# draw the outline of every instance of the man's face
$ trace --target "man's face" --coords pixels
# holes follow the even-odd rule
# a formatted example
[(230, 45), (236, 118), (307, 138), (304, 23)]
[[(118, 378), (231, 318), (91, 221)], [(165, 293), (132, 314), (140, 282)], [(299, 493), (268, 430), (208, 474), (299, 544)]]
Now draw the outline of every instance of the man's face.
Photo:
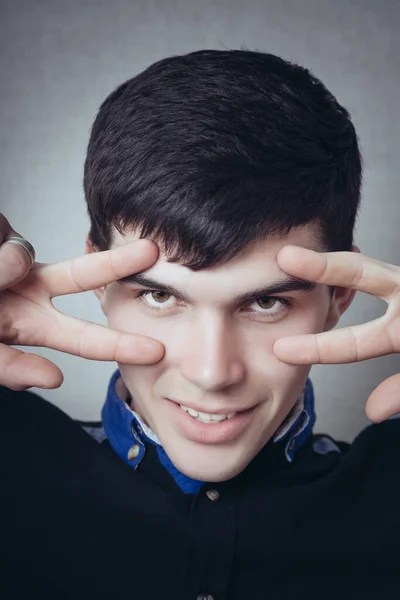
[[(109, 326), (123, 331), (145, 335), (161, 341), (165, 348), (165, 356), (157, 364), (146, 366), (119, 365), (124, 383), (133, 398), (132, 406), (157, 435), (171, 460), (180, 471), (195, 479), (218, 482), (229, 479), (241, 472), (272, 436), (290, 411), (302, 391), (309, 372), (309, 367), (288, 365), (278, 360), (273, 353), (273, 344), (278, 338), (290, 335), (319, 332), (334, 325), (331, 321), (331, 300), (327, 286), (317, 285), (307, 290), (268, 291), (289, 279), (276, 262), (277, 253), (286, 243), (317, 249), (313, 225), (291, 231), (286, 237), (275, 237), (246, 248), (242, 254), (223, 265), (195, 272), (179, 264), (168, 263), (161, 252), (157, 262), (139, 276), (156, 283), (115, 282), (99, 292)], [(136, 239), (134, 234), (123, 236), (117, 234), (114, 247)]]

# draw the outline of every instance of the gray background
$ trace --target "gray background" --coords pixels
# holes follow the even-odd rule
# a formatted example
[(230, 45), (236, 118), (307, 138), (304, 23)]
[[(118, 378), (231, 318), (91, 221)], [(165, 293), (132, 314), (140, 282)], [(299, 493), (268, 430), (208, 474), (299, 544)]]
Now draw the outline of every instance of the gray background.
[[(90, 127), (99, 105), (112, 89), (160, 58), (204, 48), (248, 48), (272, 52), (309, 67), (350, 111), (359, 134), (366, 164), (362, 208), (355, 239), (364, 253), (384, 261), (400, 264), (399, 167), (399, 47), (400, 3), (396, 0), (206, 0), (202, 2), (195, 0), (0, 0), (0, 33), (1, 117), (0, 207), (16, 229), (33, 242), (41, 262), (62, 260), (82, 253), (88, 225), (81, 184), (84, 158)], [(383, 378), (399, 370), (399, 356), (390, 356), (354, 365), (313, 367), (312, 376), (316, 391), (318, 420), (315, 429), (349, 441), (369, 423), (364, 412), (366, 397)], [(56, 361), (66, 376), (61, 389), (40, 393), (73, 417), (84, 419), (98, 418), (108, 379), (115, 366), (42, 350), (42, 354)], [(93, 293), (58, 299), (56, 305), (73, 315), (105, 323)], [(385, 308), (383, 301), (360, 294), (341, 323), (359, 323), (382, 314)]]

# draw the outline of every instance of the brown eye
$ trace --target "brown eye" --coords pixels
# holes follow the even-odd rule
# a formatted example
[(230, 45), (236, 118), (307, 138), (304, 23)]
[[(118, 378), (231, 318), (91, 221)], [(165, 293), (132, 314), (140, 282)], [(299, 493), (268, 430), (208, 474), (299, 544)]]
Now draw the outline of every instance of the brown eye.
[(274, 298), (266, 297), (258, 300), (257, 301), (258, 306), (263, 309), (269, 309), (273, 307), (276, 303), (278, 301)]
[(143, 305), (145, 310), (162, 313), (166, 313), (171, 310), (178, 306), (176, 299), (173, 295), (164, 291), (158, 290), (143, 290), (136, 294), (136, 300)]
[(165, 292), (159, 291), (152, 291), (151, 294), (151, 296), (156, 302), (161, 304), (167, 302), (170, 298), (171, 296), (172, 295)]

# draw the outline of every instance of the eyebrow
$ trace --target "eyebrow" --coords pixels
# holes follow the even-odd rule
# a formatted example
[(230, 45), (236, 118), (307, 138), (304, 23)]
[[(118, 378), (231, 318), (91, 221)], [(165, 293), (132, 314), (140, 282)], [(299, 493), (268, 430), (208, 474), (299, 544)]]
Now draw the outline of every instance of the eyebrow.
[[(298, 292), (309, 293), (316, 289), (317, 283), (303, 280), (295, 277), (289, 276), (289, 277), (255, 289), (245, 292), (234, 297), (233, 302), (237, 304), (241, 304), (250, 303), (264, 297), (268, 297), (283, 293)], [(118, 280), (118, 283), (123, 284), (137, 285), (145, 288), (163, 292), (181, 299), (187, 302), (191, 301), (187, 295), (175, 287), (165, 283), (159, 282), (153, 279), (137, 273)]]

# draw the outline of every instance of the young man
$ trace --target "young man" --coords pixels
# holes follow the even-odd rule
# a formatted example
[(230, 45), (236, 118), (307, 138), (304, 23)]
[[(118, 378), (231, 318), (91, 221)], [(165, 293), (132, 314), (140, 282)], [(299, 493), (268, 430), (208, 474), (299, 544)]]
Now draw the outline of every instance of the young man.
[[(208, 51), (163, 59), (114, 91), (101, 106), (92, 130), (85, 167), (85, 192), (91, 223), (86, 256), (64, 264), (15, 268), (33, 250), (5, 221), (2, 228), (2, 340), (8, 344), (41, 345), (95, 359), (117, 361), (119, 368), (111, 380), (99, 424), (82, 426), (33, 393), (21, 391), (30, 386), (57, 387), (63, 378), (55, 365), (4, 345), (0, 352), (2, 391), (2, 584), (6, 598), (105, 598), (243, 600), (267, 598), (376, 598), (377, 593), (398, 592), (400, 526), (398, 468), (400, 456), (400, 425), (393, 419), (366, 428), (351, 445), (314, 432), (314, 397), (308, 374), (312, 363), (357, 361), (399, 350), (400, 269), (362, 256), (353, 244), (353, 230), (359, 204), (362, 168), (355, 130), (348, 114), (322, 84), (305, 69), (271, 55), (247, 51)], [(56, 312), (50, 303), (53, 296), (95, 288), (111, 329), (81, 322)], [(330, 333), (358, 289), (381, 296), (390, 304), (387, 314), (375, 323)], [(394, 402), (399, 379), (391, 379), (368, 400), (367, 415), (380, 422), (400, 411), (400, 402)]]

